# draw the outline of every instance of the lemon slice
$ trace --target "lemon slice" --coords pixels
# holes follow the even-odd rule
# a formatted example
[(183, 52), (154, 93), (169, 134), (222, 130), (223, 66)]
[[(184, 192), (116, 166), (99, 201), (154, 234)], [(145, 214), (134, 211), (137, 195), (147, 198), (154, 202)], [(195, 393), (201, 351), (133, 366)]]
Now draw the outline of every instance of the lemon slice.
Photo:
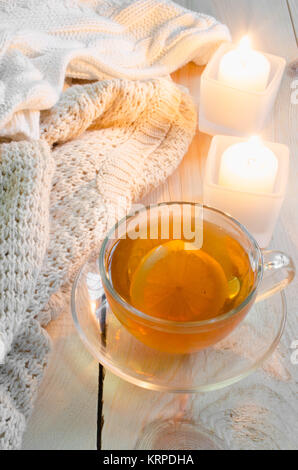
[(154, 248), (145, 255), (132, 276), (130, 291), (131, 302), (133, 306), (151, 316), (157, 317), (174, 321), (192, 321), (209, 319), (217, 316), (228, 296), (228, 283), (224, 271), (217, 261), (204, 251), (193, 248), (192, 245), (181, 240), (174, 240)]

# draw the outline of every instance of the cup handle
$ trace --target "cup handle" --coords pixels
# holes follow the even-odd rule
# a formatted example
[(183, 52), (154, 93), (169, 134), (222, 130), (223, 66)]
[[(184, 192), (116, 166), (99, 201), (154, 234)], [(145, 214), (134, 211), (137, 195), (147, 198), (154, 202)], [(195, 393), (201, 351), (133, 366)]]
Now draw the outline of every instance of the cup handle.
[(282, 290), (294, 279), (296, 270), (293, 260), (285, 253), (277, 251), (262, 250), (264, 265), (264, 272), (261, 284), (258, 290), (258, 294), (256, 298), (256, 302), (263, 300)]

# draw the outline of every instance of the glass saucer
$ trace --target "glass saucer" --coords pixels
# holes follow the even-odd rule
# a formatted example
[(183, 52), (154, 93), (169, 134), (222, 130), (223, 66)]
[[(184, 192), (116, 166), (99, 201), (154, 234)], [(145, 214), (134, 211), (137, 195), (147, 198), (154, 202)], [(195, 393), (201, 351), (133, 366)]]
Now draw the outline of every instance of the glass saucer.
[(278, 293), (267, 299), (254, 305), (242, 323), (227, 337), (212, 347), (189, 355), (163, 353), (148, 347), (132, 336), (120, 323), (111, 310), (104, 295), (99, 272), (97, 258), (92, 258), (83, 265), (73, 284), (71, 304), (74, 322), (81, 338), (87, 348), (100, 363), (116, 375), (127, 381), (143, 388), (165, 392), (186, 393), (211, 391), (230, 385), (244, 378), (261, 366), (264, 361), (272, 354), (280, 339), (284, 329), (286, 317), (286, 301), (283, 293)]

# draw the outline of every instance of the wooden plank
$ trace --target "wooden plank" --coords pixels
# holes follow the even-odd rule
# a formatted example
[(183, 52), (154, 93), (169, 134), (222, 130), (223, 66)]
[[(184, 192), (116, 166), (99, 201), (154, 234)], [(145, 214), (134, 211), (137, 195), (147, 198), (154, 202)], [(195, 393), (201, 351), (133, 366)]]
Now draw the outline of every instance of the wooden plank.
[[(50, 325), (48, 330), (54, 341), (52, 360), (44, 379), (34, 413), (25, 434), (24, 449), (96, 449), (98, 365), (91, 358), (82, 345), (73, 327), (69, 312), (65, 312), (58, 320)], [(224, 391), (195, 397), (175, 397), (140, 389), (124, 382), (107, 372), (104, 393), (104, 409), (103, 448), (120, 449), (130, 449), (134, 447), (143, 427), (160, 416), (165, 417), (184, 411), (194, 420), (199, 413), (204, 422), (219, 415), (218, 408), (228, 413), (227, 400), (230, 395), (245, 394), (245, 389), (259, 381), (259, 389), (265, 393), (261, 375), (254, 376), (237, 387), (231, 387)], [(253, 36), (255, 47), (293, 59), (298, 54), (286, 0), (202, 0), (180, 1), (186, 7), (212, 14), (229, 25), (236, 41), (247, 31)], [(273, 245), (286, 250), (294, 256), (298, 265), (297, 181), (298, 171), (297, 157), (297, 144), (298, 106), (290, 105), (290, 78), (286, 76), (275, 109), (275, 114), (264, 134), (268, 138), (290, 144), (292, 155), (292, 165), (288, 196), (282, 212), (281, 222), (275, 233)], [(146, 202), (177, 199), (200, 200), (202, 196), (202, 183), (204, 164), (210, 141), (210, 137), (198, 134), (183, 163), (166, 184), (150, 195)], [(296, 316), (297, 304), (296, 300), (297, 282), (288, 290), (289, 320), (283, 343), (288, 353), (285, 362), (288, 366), (291, 351), (290, 347), (292, 339), (298, 339)], [(191, 64), (175, 74), (175, 80), (187, 85), (196, 98), (201, 69)], [(290, 9), (297, 32), (297, 0), (289, 0)], [(241, 401), (235, 400), (233, 409), (230, 401), (230, 410), (241, 416)], [(233, 423), (239, 428), (241, 421)], [(252, 402), (251, 414), (256, 403)], [(226, 431), (227, 426), (220, 426)]]
[(98, 383), (98, 364), (85, 349), (75, 329), (71, 316), (70, 311), (66, 311), (58, 319), (50, 324), (47, 329), (53, 341), (53, 348), (51, 360), (39, 391), (38, 399), (24, 436), (23, 450), (65, 450), (69, 449), (88, 450), (96, 449)]
[[(138, 437), (150, 422), (183, 413), (185, 417), (197, 422), (200, 415), (200, 422), (219, 435), (224, 435), (228, 442), (234, 428), (237, 442), (229, 441), (230, 446), (236, 448), (259, 448), (266, 447), (266, 426), (270, 428), (268, 435), (281, 432), (285, 424), (274, 419), (274, 407), (285, 406), (285, 422), (289, 421), (292, 427), (288, 432), (295, 432), (290, 418), (294, 404), (284, 398), (285, 390), (280, 391), (276, 380), (271, 381), (260, 371), (241, 383), (221, 391), (195, 396), (185, 396), (179, 397), (140, 389), (124, 382), (108, 372), (105, 379), (104, 394), (104, 408), (103, 449), (131, 449), (135, 447)], [(213, 15), (229, 26), (235, 40), (248, 33), (253, 39), (253, 47), (291, 59), (296, 52), (296, 42), (287, 4), (284, 0), (209, 0), (181, 0), (177, 2), (192, 9)], [(276, 105), (274, 114), (263, 133), (264, 137), (290, 145), (292, 154), (292, 168), (288, 195), (272, 244), (290, 253), (298, 264), (297, 174), (298, 170), (297, 140), (298, 106), (290, 106), (291, 80), (290, 76), (285, 76)], [(188, 153), (180, 167), (163, 186), (146, 198), (146, 202), (155, 202), (163, 200), (176, 199), (201, 200), (204, 163), (211, 138), (198, 133)], [(297, 302), (295, 295), (298, 285), (296, 280), (288, 292), (289, 320), (283, 340), (283, 348), (289, 355), (283, 359), (286, 367), (290, 366), (291, 343), (298, 335), (298, 327), (296, 318)], [(193, 65), (189, 65), (174, 75), (175, 80), (188, 86), (194, 97), (198, 99), (198, 80), (201, 70)], [(272, 406), (272, 420), (269, 424), (262, 419), (260, 402), (269, 402), (271, 395), (275, 396)], [(272, 439), (272, 448), (285, 448), (292, 441), (286, 437), (279, 442)], [(251, 427), (251, 432), (246, 428), (245, 419)]]

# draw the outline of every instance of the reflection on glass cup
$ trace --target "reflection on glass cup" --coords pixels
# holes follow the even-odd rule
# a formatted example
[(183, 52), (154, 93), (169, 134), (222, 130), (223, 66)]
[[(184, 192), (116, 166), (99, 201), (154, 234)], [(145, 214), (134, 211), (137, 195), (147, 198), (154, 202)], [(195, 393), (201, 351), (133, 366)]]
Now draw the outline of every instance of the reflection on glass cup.
[[(199, 206), (200, 211), (196, 212), (198, 204), (182, 203), (164, 203), (142, 209), (124, 218), (109, 232), (102, 245), (99, 258), (99, 269), (105, 293), (111, 309), (121, 323), (138, 339), (148, 346), (158, 350), (173, 353), (190, 353), (213, 345), (228, 335), (246, 316), (254, 302), (262, 300), (282, 289), (294, 278), (295, 270), (292, 260), (286, 254), (276, 251), (262, 251), (254, 239), (241, 224), (229, 216), (215, 209), (205, 206)], [(144, 305), (144, 311), (141, 303), (137, 307), (133, 303), (126, 288), (131, 274), (133, 283), (136, 276), (142, 277), (147, 264), (153, 265), (151, 259), (160, 261), (161, 252), (172, 254), (183, 241), (185, 248), (194, 245), (197, 252), (190, 250), (192, 258), (199, 252), (202, 264), (210, 261), (216, 272), (223, 269), (227, 278), (227, 299), (219, 306), (217, 301), (221, 291), (217, 283), (213, 294), (205, 305), (210, 306), (207, 316), (199, 319), (191, 316), (176, 320), (167, 314), (158, 316)], [(144, 264), (139, 268), (128, 264), (136, 243), (141, 238), (126, 236), (132, 232), (137, 233), (136, 226), (146, 242), (139, 241), (138, 252), (148, 245), (149, 247), (144, 256), (145, 262), (140, 259), (137, 264)], [(194, 223), (193, 239), (189, 240), (183, 234), (183, 220), (190, 217)], [(117, 248), (119, 253), (119, 279), (124, 279), (116, 286), (111, 267)], [(152, 230), (154, 226), (159, 226), (165, 214), (170, 218), (170, 229), (165, 231), (162, 238), (160, 231)], [(172, 282), (173, 273), (168, 272), (168, 280), (161, 279), (160, 283)], [(141, 231), (143, 221), (147, 221), (146, 230)], [(176, 231), (180, 237), (178, 244), (174, 239)], [(198, 303), (200, 292), (194, 299), (194, 303)], [(124, 243), (121, 258), (120, 243)], [(164, 302), (162, 314), (167, 309)], [(150, 239), (150, 233), (155, 233), (154, 237)], [(204, 252), (203, 262), (200, 249)], [(208, 285), (203, 289), (208, 291)]]

